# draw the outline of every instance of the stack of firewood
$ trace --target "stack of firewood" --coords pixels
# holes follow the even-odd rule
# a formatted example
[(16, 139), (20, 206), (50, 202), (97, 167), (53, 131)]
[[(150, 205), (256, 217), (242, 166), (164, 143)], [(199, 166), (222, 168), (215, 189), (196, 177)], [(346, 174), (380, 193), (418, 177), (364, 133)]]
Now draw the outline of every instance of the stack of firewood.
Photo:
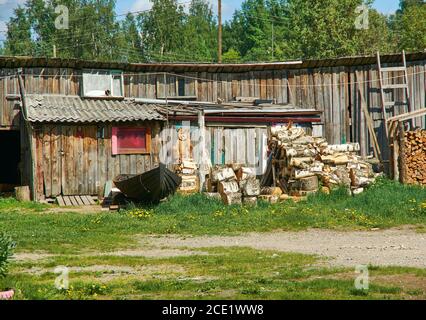
[(373, 183), (375, 179), (375, 175), (370, 164), (357, 155), (360, 149), (359, 144), (329, 145), (324, 138), (313, 137), (306, 134), (302, 128), (293, 127), (291, 124), (288, 126), (279, 126), (271, 129), (272, 137), (269, 144), (269, 147), (272, 153), (272, 158), (269, 175), (273, 178), (270, 180), (274, 186), (279, 186), (286, 193), (292, 196), (304, 196), (318, 191), (320, 186), (320, 182), (327, 192), (332, 188), (338, 186), (344, 186), (356, 193), (362, 192), (364, 188)]
[(415, 184), (426, 185), (426, 130), (417, 130), (415, 131), (405, 132), (404, 137), (405, 146), (404, 155), (403, 154), (404, 160), (403, 165), (405, 165), (405, 181), (409, 184)]
[(198, 167), (196, 163), (191, 159), (183, 160), (175, 167), (175, 172), (182, 178), (182, 182), (178, 190), (179, 192), (184, 193), (195, 193), (199, 191), (199, 184), (200, 186), (198, 175)]
[(254, 169), (235, 164), (231, 166), (214, 166), (211, 170), (206, 182), (206, 188), (209, 196), (220, 198), (227, 205), (241, 204), (252, 205), (256, 205), (258, 197), (260, 194), (260, 182), (256, 176), (256, 170)]

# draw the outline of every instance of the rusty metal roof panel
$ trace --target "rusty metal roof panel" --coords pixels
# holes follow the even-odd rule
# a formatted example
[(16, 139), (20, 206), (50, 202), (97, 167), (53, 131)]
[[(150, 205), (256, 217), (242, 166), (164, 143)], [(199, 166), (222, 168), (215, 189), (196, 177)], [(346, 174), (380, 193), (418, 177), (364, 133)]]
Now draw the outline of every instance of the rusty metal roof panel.
[(84, 99), (78, 96), (50, 95), (26, 95), (27, 119), (31, 122), (54, 122), (77, 123), (114, 122), (123, 122), (152, 120), (165, 121), (165, 118), (158, 112), (156, 105), (138, 104), (130, 100), (113, 100), (91, 99)]

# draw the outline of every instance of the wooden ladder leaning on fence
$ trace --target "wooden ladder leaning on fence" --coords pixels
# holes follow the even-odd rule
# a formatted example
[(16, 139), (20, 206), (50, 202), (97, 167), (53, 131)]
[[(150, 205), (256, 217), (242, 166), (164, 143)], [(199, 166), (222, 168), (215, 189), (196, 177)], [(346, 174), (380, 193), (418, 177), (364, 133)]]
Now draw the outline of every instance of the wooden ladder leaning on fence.
[[(400, 162), (404, 160), (405, 156), (401, 156), (404, 152), (404, 135), (408, 125), (412, 131), (414, 128), (414, 118), (423, 117), (426, 115), (426, 108), (413, 111), (410, 98), (410, 94), (406, 58), (405, 51), (403, 51), (402, 58), (403, 66), (382, 68), (380, 54), (381, 53), (377, 52), (377, 58), (379, 74), (382, 109), (385, 128), (388, 141), (391, 151), (391, 164), (390, 169), (395, 180), (399, 180), (403, 183), (405, 183), (405, 176), (403, 168), (405, 166)], [(391, 84), (384, 84), (383, 74), (389, 72), (403, 72), (403, 76), (397, 77), (396, 78), (403, 78), (403, 83)], [(396, 90), (399, 89), (404, 89), (405, 93), (405, 101), (386, 101), (386, 97), (385, 92), (391, 90)], [(405, 106), (406, 104), (408, 112), (395, 115), (395, 107)], [(387, 117), (388, 107), (393, 107), (393, 116), (389, 118)]]

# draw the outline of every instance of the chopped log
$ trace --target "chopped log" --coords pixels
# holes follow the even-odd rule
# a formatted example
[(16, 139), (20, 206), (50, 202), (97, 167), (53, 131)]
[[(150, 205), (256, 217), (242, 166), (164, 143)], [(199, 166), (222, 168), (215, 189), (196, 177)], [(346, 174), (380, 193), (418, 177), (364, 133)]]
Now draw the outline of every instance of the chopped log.
[(237, 193), (240, 191), (240, 187), (237, 181), (235, 180), (231, 181), (225, 181), (219, 182), (218, 187), (218, 191), (220, 194), (231, 193)]
[(374, 182), (374, 178), (371, 178), (365, 177), (363, 172), (359, 170), (351, 169), (350, 172), (351, 186), (354, 187), (358, 188), (362, 187), (366, 187), (370, 185)]
[(252, 197), (253, 196), (257, 196), (261, 194), (260, 180), (256, 179), (251, 179), (247, 180), (244, 180), (240, 182), (240, 187), (242, 191), (244, 196)]
[(328, 145), (323, 151), (322, 153), (331, 155), (335, 153), (350, 152), (358, 152), (360, 151), (360, 147), (359, 143), (353, 143), (349, 144), (333, 145)]
[(240, 193), (224, 193), (222, 194), (221, 195), (222, 201), (223, 201), (225, 205), (241, 205), (242, 203), (242, 194)]
[(228, 166), (231, 168), (232, 168), (232, 169), (234, 172), (235, 173), (241, 169), (244, 165), (240, 163), (234, 163)]
[(216, 193), (218, 188), (217, 187), (217, 183), (213, 183), (212, 179), (208, 178), (207, 180), (206, 178), (206, 188), (207, 192), (212, 193)]
[(282, 194), (279, 198), (280, 201), (286, 201), (292, 199), (290, 195), (286, 194)]
[(306, 197), (310, 195), (316, 194), (318, 191), (319, 190), (309, 191), (295, 190), (290, 192), (290, 196), (295, 197)]
[(294, 148), (290, 148), (285, 150), (285, 156), (288, 157), (313, 157), (318, 153), (315, 149), (299, 148), (298, 149)]
[(293, 168), (292, 171), (292, 175), (294, 178), (295, 179), (300, 179), (315, 176), (315, 173), (310, 171), (311, 170), (301, 170)]
[(358, 195), (364, 192), (364, 188), (356, 188), (352, 189), (352, 195)]
[(207, 192), (203, 194), (207, 197), (207, 198), (215, 200), (222, 201), (222, 196), (218, 193), (213, 193)]
[(305, 169), (310, 167), (309, 165), (313, 163), (314, 161), (315, 160), (311, 157), (304, 157), (302, 158), (291, 158), (289, 165), (292, 167), (301, 168), (301, 169)]
[(293, 192), (295, 190), (306, 191), (314, 191), (318, 190), (319, 186), (319, 181), (317, 176), (311, 176), (313, 177), (302, 178), (298, 180), (292, 181), (290, 184), (290, 188)]
[(256, 169), (254, 168), (241, 167), (236, 173), (236, 176), (238, 181), (246, 180), (252, 178), (256, 178)]
[(260, 195), (259, 198), (260, 199), (264, 201), (271, 203), (269, 204), (274, 204), (278, 203), (280, 198), (279, 196), (271, 195)]
[(323, 186), (320, 191), (325, 194), (329, 195), (331, 192), (330, 188)]
[(181, 175), (182, 182), (180, 186), (181, 189), (190, 188), (197, 188), (199, 183), (199, 180), (197, 176), (193, 176), (183, 175), (182, 177)]
[(282, 189), (278, 187), (262, 187), (261, 190), (260, 194), (263, 195), (268, 195), (281, 196), (283, 193)]
[(257, 204), (257, 197), (243, 197), (243, 204), (247, 206), (256, 206)]
[(321, 160), (324, 164), (339, 165), (346, 165), (348, 164), (350, 160), (347, 154), (336, 154), (334, 155), (325, 155), (321, 156)]
[(187, 160), (183, 160), (181, 166), (182, 168), (189, 169), (197, 170), (198, 169), (197, 164), (193, 161)]
[(20, 187), (15, 187), (15, 196), (18, 201), (23, 202), (27, 202), (31, 201), (30, 193), (30, 189), (29, 186), (24, 186)]
[(219, 182), (232, 180), (236, 180), (236, 176), (233, 169), (231, 168), (220, 168), (218, 169), (213, 169), (211, 175), (212, 182), (215, 183)]
[(421, 185), (426, 185), (426, 130), (419, 130), (407, 132), (403, 132), (402, 126), (400, 126), (399, 136), (400, 138), (400, 152), (399, 156), (400, 180), (403, 183)]

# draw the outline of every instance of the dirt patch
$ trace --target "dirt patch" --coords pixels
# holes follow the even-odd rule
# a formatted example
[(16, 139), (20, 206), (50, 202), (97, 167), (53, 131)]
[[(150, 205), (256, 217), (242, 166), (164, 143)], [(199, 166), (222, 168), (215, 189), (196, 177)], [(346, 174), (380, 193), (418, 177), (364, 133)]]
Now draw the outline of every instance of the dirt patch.
[[(197, 251), (184, 250), (180, 249), (164, 248), (154, 248), (150, 249), (140, 249), (126, 250), (111, 252), (97, 253), (94, 255), (103, 256), (111, 256), (132, 257), (136, 257), (157, 258), (169, 258), (183, 256), (205, 255), (209, 255), (207, 252)], [(92, 256), (94, 254), (89, 254)]]
[(14, 260), (19, 262), (30, 261), (38, 261), (48, 259), (54, 257), (55, 257), (55, 255), (42, 252), (30, 252), (32, 253), (26, 252), (20, 252), (22, 253), (18, 253), (14, 254), (13, 258)]
[(337, 266), (354, 267), (358, 265), (399, 266), (426, 268), (426, 234), (418, 233), (409, 228), (400, 229), (352, 232), (346, 232), (322, 230), (310, 230), (302, 232), (287, 232), (251, 233), (238, 236), (224, 236), (182, 237), (178, 236), (154, 237), (146, 237), (142, 241), (148, 241), (151, 246), (174, 248), (184, 248), (188, 249), (195, 248), (220, 247), (249, 247), (260, 250), (273, 250), (285, 252), (294, 252), (317, 255), (321, 257), (331, 258), (326, 261), (327, 265)]
[(421, 290), (424, 294), (426, 291), (426, 277), (417, 276), (412, 274), (400, 274), (396, 275), (392, 275), (372, 276), (370, 279), (371, 283), (375, 284), (379, 284), (389, 286), (393, 286), (401, 288), (405, 291), (414, 290)]
[(88, 214), (101, 213), (102, 211), (102, 206), (96, 205), (92, 206), (69, 207), (53, 207), (43, 213), (53, 213), (58, 214), (71, 213)]
[[(93, 273), (98, 274), (97, 280), (110, 281), (120, 277), (131, 276), (135, 276), (139, 279), (152, 278), (166, 278), (172, 276), (185, 277), (186, 271), (182, 266), (176, 265), (166, 265), (144, 266), (140, 266), (136, 267), (128, 266), (102, 265), (94, 265), (90, 266), (68, 267), (69, 275)], [(21, 272), (39, 276), (50, 273), (54, 273), (54, 268), (46, 268), (35, 267), (19, 271)]]

